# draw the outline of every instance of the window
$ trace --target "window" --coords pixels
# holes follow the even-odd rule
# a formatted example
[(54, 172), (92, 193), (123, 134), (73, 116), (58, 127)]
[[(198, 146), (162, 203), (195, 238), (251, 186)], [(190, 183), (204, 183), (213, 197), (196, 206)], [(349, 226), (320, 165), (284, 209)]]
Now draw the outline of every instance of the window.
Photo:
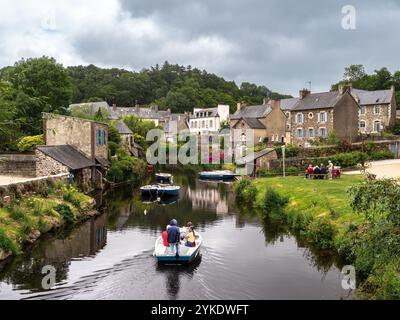
[(311, 138), (315, 138), (315, 132), (314, 128), (309, 128), (308, 131), (308, 137)]
[(304, 136), (303, 129), (302, 128), (298, 128), (297, 131), (297, 137), (299, 138), (303, 138)]
[(319, 131), (319, 136), (325, 138), (327, 137), (327, 129), (325, 128), (320, 128)]
[(214, 127), (213, 126), (213, 122), (214, 121), (210, 120), (210, 128)]
[(105, 145), (106, 143), (106, 132), (103, 130), (96, 130), (96, 145)]
[(320, 115), (319, 120), (321, 120), (317, 122), (321, 122), (323, 123), (328, 121), (328, 113), (326, 112), (321, 112)]
[(297, 114), (296, 119), (297, 123), (302, 124), (304, 121), (304, 117), (302, 113), (298, 113), (300, 114)]
[(365, 115), (366, 111), (366, 106), (361, 106), (360, 109), (360, 115)]
[(202, 128), (205, 128), (205, 121), (203, 119), (202, 124)]
[(377, 115), (379, 115), (381, 113), (381, 109), (380, 105), (375, 105), (374, 109), (374, 113)]
[(364, 121), (360, 121), (359, 127), (361, 128), (359, 129), (365, 129), (366, 126), (366, 122)]
[(374, 130), (375, 132), (379, 132), (383, 130), (382, 129), (381, 122), (379, 121), (374, 121)]
[(308, 116), (309, 119), (313, 119), (314, 115), (311, 111), (310, 113), (309, 111)]

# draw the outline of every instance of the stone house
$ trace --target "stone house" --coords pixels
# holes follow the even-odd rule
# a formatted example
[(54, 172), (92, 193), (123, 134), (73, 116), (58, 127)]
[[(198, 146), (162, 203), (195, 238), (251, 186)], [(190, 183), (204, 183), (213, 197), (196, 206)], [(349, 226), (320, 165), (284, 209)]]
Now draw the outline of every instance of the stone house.
[(359, 106), (357, 102), (351, 94), (348, 88), (341, 86), (338, 91), (316, 93), (312, 93), (308, 90), (304, 89), (300, 91), (299, 98), (290, 111), (290, 135), (289, 139), (286, 143), (291, 143), (303, 147), (307, 147), (311, 145), (312, 141), (317, 141), (322, 138), (327, 138), (330, 132), (334, 132), (338, 138), (353, 142), (357, 139), (358, 135), (359, 111)]
[(36, 148), (37, 164), (37, 175), (47, 175), (68, 172), (73, 173), (76, 180), (80, 185), (90, 184), (97, 187), (102, 187), (102, 178), (110, 164), (108, 160), (108, 125), (104, 123), (73, 117), (44, 113), (43, 118), (45, 146), (39, 146)]
[(209, 135), (211, 136), (219, 132), (223, 123), (229, 120), (229, 105), (219, 105), (215, 108), (207, 108), (203, 109), (199, 108), (194, 108), (193, 113), (190, 117), (189, 122), (189, 129), (191, 133), (198, 135), (205, 136)]
[(50, 176), (65, 173), (72, 173), (74, 178), (74, 182), (84, 190), (89, 191), (93, 189), (93, 173), (96, 169), (96, 163), (92, 160), (88, 158), (82, 153), (72, 146), (68, 145), (59, 145), (57, 146), (37, 146), (35, 150), (36, 160), (36, 176), (40, 177), (43, 176)]
[(185, 114), (171, 114), (169, 121), (168, 121), (164, 127), (164, 131), (166, 140), (168, 142), (172, 142), (177, 138), (176, 135), (183, 132), (188, 132), (189, 130), (189, 119), (190, 115), (187, 113), (183, 113)]
[(274, 148), (267, 148), (261, 151), (250, 154), (240, 159), (237, 163), (239, 172), (241, 171), (240, 167), (244, 165), (244, 170), (243, 174), (254, 177), (256, 177), (258, 172), (261, 168), (270, 169), (270, 162), (278, 159), (277, 153)]
[(263, 105), (247, 106), (242, 106), (238, 103), (238, 109), (230, 118), (231, 136), (237, 135), (238, 133), (232, 130), (242, 130), (241, 135), (244, 137), (240, 140), (246, 140), (245, 134), (246, 130), (250, 129), (253, 130), (254, 136), (253, 138), (254, 144), (266, 142), (270, 144), (279, 143), (284, 143), (285, 139), (286, 125), (286, 117), (280, 107), (280, 100), (264, 100)]
[(359, 115), (359, 133), (380, 133), (386, 129), (390, 129), (394, 127), (396, 119), (396, 100), (394, 86), (389, 90), (384, 90), (370, 91), (355, 89), (350, 87), (351, 93), (360, 106)]
[(123, 145), (129, 153), (135, 157), (139, 157), (143, 156), (144, 150), (141, 146), (134, 141), (134, 137), (133, 133), (129, 128), (122, 120), (117, 120), (119, 121), (116, 121), (115, 125), (120, 135), (122, 147)]

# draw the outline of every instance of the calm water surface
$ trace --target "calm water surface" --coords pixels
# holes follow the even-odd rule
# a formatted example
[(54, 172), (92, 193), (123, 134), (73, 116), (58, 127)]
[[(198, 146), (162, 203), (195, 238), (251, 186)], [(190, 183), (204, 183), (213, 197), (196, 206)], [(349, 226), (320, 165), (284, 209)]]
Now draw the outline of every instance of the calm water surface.
[[(176, 183), (182, 186), (180, 199), (172, 203), (143, 203), (137, 193), (126, 187), (99, 199), (105, 207), (104, 214), (83, 224), (79, 227), (55, 236), (48, 236), (37, 243), (26, 255), (16, 258), (0, 267), (0, 299), (339, 299), (348, 297), (348, 293), (341, 288), (341, 275), (334, 257), (314, 251), (304, 246), (282, 226), (268, 221), (261, 221), (253, 210), (239, 209), (235, 207), (230, 185), (200, 182), (194, 176), (175, 176)], [(200, 258), (188, 266), (158, 266), (152, 254), (155, 241), (172, 217), (182, 225), (191, 220), (205, 239)], [(56, 269), (57, 286), (49, 291), (44, 291), (41, 284), (43, 276), (41, 271), (44, 265), (53, 265)]]

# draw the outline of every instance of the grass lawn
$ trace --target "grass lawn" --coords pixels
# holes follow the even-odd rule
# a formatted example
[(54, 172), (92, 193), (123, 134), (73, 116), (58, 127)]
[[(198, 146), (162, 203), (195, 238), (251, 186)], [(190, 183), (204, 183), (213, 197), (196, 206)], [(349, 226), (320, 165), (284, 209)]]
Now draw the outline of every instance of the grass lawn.
[(349, 198), (347, 192), (347, 188), (364, 180), (362, 175), (343, 175), (341, 179), (327, 180), (307, 180), (302, 177), (296, 176), (292, 176), (284, 178), (280, 177), (255, 179), (254, 184), (258, 190), (257, 197), (257, 203), (261, 203), (261, 201), (266, 189), (270, 186), (281, 194), (289, 196), (289, 203), (287, 209), (292, 212), (305, 213), (311, 214), (315, 217), (320, 217), (327, 216), (331, 218), (333, 223), (340, 227), (350, 222), (359, 222), (363, 221), (363, 216), (354, 214), (349, 204)]

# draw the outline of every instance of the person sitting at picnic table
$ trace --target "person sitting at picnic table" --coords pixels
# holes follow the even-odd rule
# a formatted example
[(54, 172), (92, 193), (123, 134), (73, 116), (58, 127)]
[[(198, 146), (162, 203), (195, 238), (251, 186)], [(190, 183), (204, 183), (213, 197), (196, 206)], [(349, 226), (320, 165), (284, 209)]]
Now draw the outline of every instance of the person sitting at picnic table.
[(313, 170), (314, 178), (314, 179), (318, 179), (319, 177), (320, 172), (321, 174), (320, 167), (317, 165), (316, 165)]
[(320, 167), (320, 174), (321, 172), (320, 178), (323, 179), (325, 174), (326, 176), (328, 172), (327, 173), (327, 168), (323, 165), (325, 164), (321, 164)]
[(314, 170), (312, 164), (309, 164), (309, 165), (306, 170), (306, 179), (307, 179), (311, 176), (309, 175), (314, 173)]

